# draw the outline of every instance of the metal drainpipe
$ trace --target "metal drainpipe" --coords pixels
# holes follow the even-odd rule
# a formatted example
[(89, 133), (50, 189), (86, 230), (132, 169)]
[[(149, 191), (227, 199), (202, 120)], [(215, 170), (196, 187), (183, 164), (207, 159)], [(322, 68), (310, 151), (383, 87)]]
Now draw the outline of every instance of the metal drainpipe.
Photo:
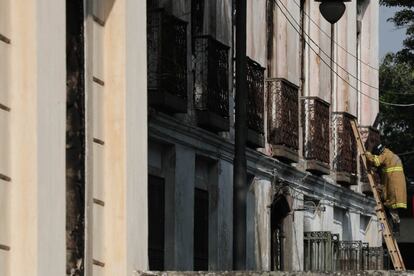
[(246, 62), (246, 0), (236, 0), (236, 84), (235, 107), (235, 144), (233, 196), (233, 270), (245, 270), (246, 264), (246, 208), (247, 176), (246, 146), (247, 134), (247, 100), (246, 77), (247, 73)]
[[(331, 47), (330, 51), (331, 57), (330, 64), (331, 72), (330, 77), (331, 81), (330, 102), (330, 112), (329, 116), (330, 134), (330, 141), (329, 145), (330, 149), (330, 164), (331, 172), (335, 171), (334, 170), (334, 162), (333, 162), (335, 154), (334, 153), (336, 146), (335, 135), (334, 133), (333, 112), (337, 110), (337, 106), (336, 105), (337, 101), (337, 97), (334, 97), (335, 87), (334, 83), (335, 81), (334, 77), (335, 71), (334, 65), (336, 64), (334, 62), (335, 58), (334, 43), (335, 25), (331, 23)], [(334, 104), (334, 99), (335, 101), (335, 107)]]

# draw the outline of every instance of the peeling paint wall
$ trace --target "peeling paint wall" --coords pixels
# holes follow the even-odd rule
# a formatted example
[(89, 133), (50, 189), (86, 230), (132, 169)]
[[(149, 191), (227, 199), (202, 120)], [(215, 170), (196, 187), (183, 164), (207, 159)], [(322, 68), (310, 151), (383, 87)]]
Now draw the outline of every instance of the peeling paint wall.
[[(361, 19), (361, 60), (375, 68), (379, 68), (379, 60), (378, 56), (379, 46), (379, 25), (378, 21), (379, 15), (379, 1), (370, 1)], [(360, 119), (360, 124), (364, 126), (369, 126), (373, 124), (379, 111), (379, 103), (363, 95), (359, 97), (361, 102)], [(369, 84), (374, 87), (378, 87), (379, 83), (378, 76), (378, 71), (375, 70), (364, 64), (361, 64), (361, 80)], [(361, 92), (378, 100), (379, 95), (378, 90), (361, 83)]]
[(334, 100), (333, 111), (347, 112), (355, 116), (357, 115), (357, 107), (358, 91), (351, 87), (357, 88), (357, 82), (358, 78), (357, 69), (357, 22), (357, 5), (356, 1), (346, 2), (346, 11), (342, 18), (338, 22), (335, 27), (335, 38), (336, 44), (334, 44), (335, 60), (337, 64), (334, 66), (337, 74), (335, 77)]

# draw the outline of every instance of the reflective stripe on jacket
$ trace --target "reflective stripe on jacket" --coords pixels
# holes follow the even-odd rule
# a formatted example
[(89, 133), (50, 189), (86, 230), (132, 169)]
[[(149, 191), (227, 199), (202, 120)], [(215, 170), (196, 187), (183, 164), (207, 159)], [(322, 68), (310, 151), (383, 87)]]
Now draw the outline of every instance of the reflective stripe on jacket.
[(372, 155), (371, 153), (367, 152), (366, 156), (368, 161), (376, 167), (381, 167), (381, 183), (384, 187), (382, 196), (384, 200), (384, 205), (390, 208), (396, 209), (397, 208), (407, 208), (407, 200), (406, 183), (402, 163), (399, 157), (390, 150), (386, 148), (382, 154), (378, 155)]

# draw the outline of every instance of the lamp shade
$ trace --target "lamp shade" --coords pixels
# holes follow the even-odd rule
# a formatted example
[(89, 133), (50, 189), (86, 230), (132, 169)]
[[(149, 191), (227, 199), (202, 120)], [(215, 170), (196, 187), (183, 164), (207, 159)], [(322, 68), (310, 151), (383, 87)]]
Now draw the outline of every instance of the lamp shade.
[(344, 2), (348, 2), (351, 0), (315, 0), (321, 3), (319, 7), (319, 8), (322, 15), (326, 20), (332, 24), (334, 24), (341, 18), (344, 13), (346, 9)]

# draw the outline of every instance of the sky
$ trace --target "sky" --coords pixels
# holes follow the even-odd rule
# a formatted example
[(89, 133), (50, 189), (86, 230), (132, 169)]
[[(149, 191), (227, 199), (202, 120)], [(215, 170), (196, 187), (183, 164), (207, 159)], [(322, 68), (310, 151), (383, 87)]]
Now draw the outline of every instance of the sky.
[(379, 58), (382, 59), (387, 52), (395, 52), (401, 49), (403, 41), (405, 37), (405, 29), (396, 29), (392, 22), (387, 22), (387, 19), (393, 16), (393, 15), (398, 9), (394, 8), (390, 8), (382, 6), (380, 6), (380, 13), (379, 36), (379, 40), (380, 44), (379, 51)]

